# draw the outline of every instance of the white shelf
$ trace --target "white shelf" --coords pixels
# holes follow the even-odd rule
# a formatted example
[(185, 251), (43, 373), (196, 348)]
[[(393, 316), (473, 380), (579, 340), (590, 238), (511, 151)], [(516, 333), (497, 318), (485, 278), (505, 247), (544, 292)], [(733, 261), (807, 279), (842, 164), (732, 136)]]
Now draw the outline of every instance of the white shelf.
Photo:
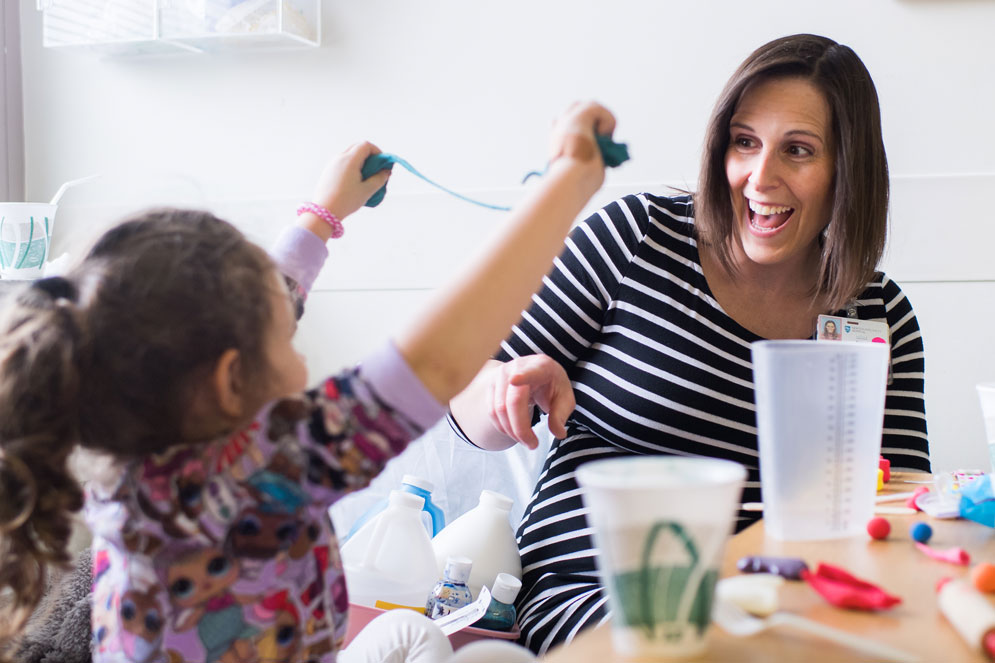
[(320, 45), (320, 0), (37, 0), (42, 15), (43, 45), (48, 48), (85, 49), (113, 55), (183, 52), (207, 52), (232, 49)]

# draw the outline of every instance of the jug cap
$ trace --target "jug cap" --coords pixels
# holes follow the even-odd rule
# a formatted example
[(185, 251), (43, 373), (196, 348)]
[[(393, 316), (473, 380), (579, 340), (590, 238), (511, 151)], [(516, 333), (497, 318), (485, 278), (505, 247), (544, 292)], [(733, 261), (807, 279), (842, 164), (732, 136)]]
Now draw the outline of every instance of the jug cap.
[(505, 511), (510, 511), (514, 503), (512, 499), (494, 491), (485, 489), (481, 491), (479, 503), (496, 507)]
[(444, 574), (445, 578), (451, 581), (461, 583), (466, 583), (469, 578), (472, 566), (472, 560), (466, 557), (458, 556), (451, 556), (447, 558)]
[(413, 509), (419, 511), (424, 507), (425, 501), (423, 497), (407, 492), (400, 490), (391, 490), (389, 494), (389, 504), (392, 506), (398, 506)]
[(498, 573), (492, 586), (491, 592), (493, 599), (505, 604), (512, 604), (517, 596), (522, 585), (521, 581), (516, 577), (507, 573)]
[(434, 488), (433, 483), (427, 480), (412, 474), (403, 474), (401, 481), (402, 484), (406, 484), (425, 491), (431, 493)]

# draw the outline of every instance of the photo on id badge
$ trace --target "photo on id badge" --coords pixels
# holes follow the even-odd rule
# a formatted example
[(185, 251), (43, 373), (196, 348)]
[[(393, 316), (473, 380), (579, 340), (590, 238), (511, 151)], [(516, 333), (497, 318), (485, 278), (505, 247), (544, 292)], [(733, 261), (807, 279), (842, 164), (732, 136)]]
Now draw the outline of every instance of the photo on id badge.
[(826, 315), (819, 315), (817, 321), (817, 340), (824, 340), (860, 342), (887, 343), (890, 335), (888, 325), (886, 321), (852, 319)]
[(822, 315), (820, 314), (817, 329), (817, 340), (827, 340), (836, 341), (841, 340), (841, 328), (840, 319)]

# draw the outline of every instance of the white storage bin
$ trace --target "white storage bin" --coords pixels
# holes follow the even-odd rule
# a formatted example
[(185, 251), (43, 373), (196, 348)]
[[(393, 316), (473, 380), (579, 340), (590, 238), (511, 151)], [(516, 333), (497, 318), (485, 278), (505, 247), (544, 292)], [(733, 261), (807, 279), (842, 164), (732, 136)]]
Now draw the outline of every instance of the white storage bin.
[(55, 48), (77, 47), (113, 54), (143, 54), (176, 51), (212, 51), (231, 48), (304, 45), (317, 46), (320, 42), (320, 0), (39, 0), (38, 5), (43, 14), (43, 46)]

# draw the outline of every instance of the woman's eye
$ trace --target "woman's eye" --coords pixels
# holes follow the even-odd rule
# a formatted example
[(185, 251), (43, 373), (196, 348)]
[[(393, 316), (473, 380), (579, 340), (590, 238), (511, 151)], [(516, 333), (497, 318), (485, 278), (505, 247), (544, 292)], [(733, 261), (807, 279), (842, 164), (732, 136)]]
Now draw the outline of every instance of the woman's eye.
[(793, 145), (788, 147), (788, 152), (791, 156), (800, 157), (811, 156), (814, 152), (806, 146), (800, 145)]
[(737, 147), (745, 148), (749, 148), (754, 146), (754, 142), (751, 138), (744, 136), (737, 136), (739, 137), (734, 137), (733, 142)]

